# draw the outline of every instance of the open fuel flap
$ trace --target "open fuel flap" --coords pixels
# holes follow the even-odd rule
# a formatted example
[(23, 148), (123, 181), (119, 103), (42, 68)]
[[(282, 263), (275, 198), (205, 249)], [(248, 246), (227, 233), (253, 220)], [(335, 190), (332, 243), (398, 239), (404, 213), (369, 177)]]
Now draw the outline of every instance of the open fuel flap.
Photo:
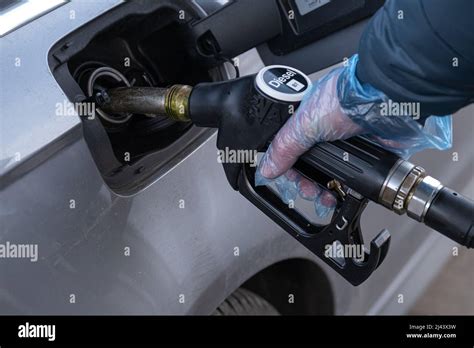
[(164, 0), (155, 2), (129, 2), (119, 5), (56, 43), (49, 52), (49, 63), (54, 76), (81, 117), (84, 135), (96, 163), (104, 179), (111, 189), (122, 194), (132, 194), (173, 166), (212, 134), (208, 129), (199, 129), (188, 123), (176, 122), (164, 117), (153, 115), (131, 114), (111, 115), (87, 106), (88, 97), (102, 90), (121, 86), (152, 86), (165, 87), (176, 83), (194, 85), (199, 82), (225, 79), (228, 75), (224, 64), (213, 59), (213, 65), (202, 59), (197, 60), (187, 48), (187, 28), (190, 22), (196, 21), (205, 16), (204, 10), (193, 2), (189, 1)]

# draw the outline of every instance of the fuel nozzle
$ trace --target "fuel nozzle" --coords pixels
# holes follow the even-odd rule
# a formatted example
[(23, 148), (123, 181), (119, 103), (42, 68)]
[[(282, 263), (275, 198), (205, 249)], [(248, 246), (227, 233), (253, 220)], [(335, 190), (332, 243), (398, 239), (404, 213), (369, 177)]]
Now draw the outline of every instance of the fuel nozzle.
[(176, 121), (186, 122), (190, 121), (189, 114), (189, 99), (192, 90), (192, 86), (182, 85), (174, 85), (168, 88), (150, 87), (121, 87), (97, 92), (94, 97), (100, 109), (108, 113), (115, 114), (129, 113), (134, 114), (142, 114), (154, 116), (166, 116)]
[(237, 145), (246, 147), (255, 142), (250, 137), (250, 129), (256, 130), (252, 136), (259, 139), (268, 132), (268, 137), (279, 129), (302, 99), (305, 93), (311, 87), (311, 82), (305, 74), (296, 69), (279, 65), (264, 67), (257, 75), (250, 75), (232, 80), (220, 82), (203, 82), (193, 87), (186, 85), (174, 85), (168, 88), (152, 87), (121, 87), (97, 92), (94, 96), (95, 101), (102, 111), (112, 114), (140, 114), (162, 116), (166, 116), (175, 121), (186, 122), (192, 121), (198, 127), (221, 127), (221, 122), (232, 123), (228, 131), (237, 134), (241, 134), (240, 138), (248, 142)]
[[(272, 65), (262, 69), (256, 74), (225, 81), (199, 83), (193, 87), (185, 85), (174, 85), (168, 88), (150, 87), (121, 87), (98, 92), (93, 97), (100, 110), (110, 114), (138, 114), (166, 116), (173, 120), (183, 122), (191, 122), (198, 127), (219, 128), (217, 146), (220, 150), (231, 149), (235, 151), (259, 151), (265, 148), (271, 138), (294, 112), (305, 94), (311, 88), (311, 81), (304, 73), (294, 68), (280, 65)], [(223, 163), (224, 169), (229, 182), (233, 188), (237, 189), (237, 182), (241, 167), (241, 163)]]

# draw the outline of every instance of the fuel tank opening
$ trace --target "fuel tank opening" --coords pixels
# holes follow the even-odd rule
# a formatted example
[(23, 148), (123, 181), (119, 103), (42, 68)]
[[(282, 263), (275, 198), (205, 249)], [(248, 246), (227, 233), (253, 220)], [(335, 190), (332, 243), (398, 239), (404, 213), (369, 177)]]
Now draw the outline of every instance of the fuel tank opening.
[[(207, 62), (197, 58), (189, 47), (189, 24), (204, 17), (206, 13), (194, 1), (180, 0), (162, 0), (154, 2), (127, 1), (111, 9), (95, 20), (77, 29), (58, 41), (51, 49), (47, 57), (51, 71), (70, 101), (96, 100), (96, 93), (124, 88), (140, 88), (166, 89), (177, 84), (193, 86), (198, 83), (226, 79), (230, 76), (221, 64)], [(212, 130), (194, 127), (190, 121), (165, 116), (146, 108), (131, 111), (102, 109), (100, 103), (94, 103), (95, 117), (80, 112), (84, 137), (95, 161), (105, 181), (113, 191), (125, 194), (136, 192), (170, 169), (214, 133)], [(156, 107), (155, 101), (148, 99), (151, 107)]]
[[(93, 71), (90, 75), (88, 79), (87, 86), (87, 96), (90, 97), (97, 94), (107, 90), (110, 88), (105, 84), (110, 81), (103, 81), (112, 79), (114, 84), (122, 84), (123, 86), (130, 87), (131, 85), (127, 78), (121, 73), (117, 70), (110, 67), (102, 67)], [(100, 109), (96, 109), (96, 113), (101, 117), (107, 122), (114, 124), (119, 124), (126, 123), (133, 115), (132, 113), (110, 114)]]

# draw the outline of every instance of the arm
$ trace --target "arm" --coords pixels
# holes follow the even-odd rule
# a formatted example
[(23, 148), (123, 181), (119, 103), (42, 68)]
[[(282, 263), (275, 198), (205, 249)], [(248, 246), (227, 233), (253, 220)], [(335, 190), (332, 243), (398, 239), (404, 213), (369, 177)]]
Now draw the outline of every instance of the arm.
[(368, 83), (382, 91), (394, 101), (405, 102), (419, 102), (422, 119), (430, 115), (448, 115), (469, 104), (474, 101), (474, 0), (416, 0), (389, 0), (372, 18), (365, 30), (359, 44), (359, 62), (357, 68), (357, 76), (361, 83)]

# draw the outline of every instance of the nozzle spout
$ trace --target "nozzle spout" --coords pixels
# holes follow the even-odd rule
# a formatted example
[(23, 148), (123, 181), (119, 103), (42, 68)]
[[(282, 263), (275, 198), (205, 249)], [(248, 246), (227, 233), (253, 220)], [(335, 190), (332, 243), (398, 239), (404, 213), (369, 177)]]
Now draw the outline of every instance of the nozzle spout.
[(100, 109), (109, 113), (123, 113), (142, 114), (160, 116), (166, 116), (172, 118), (173, 120), (185, 122), (190, 120), (188, 114), (188, 102), (192, 87), (184, 85), (174, 85), (169, 88), (147, 87), (122, 87), (100, 92), (95, 95), (95, 99), (98, 104)]

